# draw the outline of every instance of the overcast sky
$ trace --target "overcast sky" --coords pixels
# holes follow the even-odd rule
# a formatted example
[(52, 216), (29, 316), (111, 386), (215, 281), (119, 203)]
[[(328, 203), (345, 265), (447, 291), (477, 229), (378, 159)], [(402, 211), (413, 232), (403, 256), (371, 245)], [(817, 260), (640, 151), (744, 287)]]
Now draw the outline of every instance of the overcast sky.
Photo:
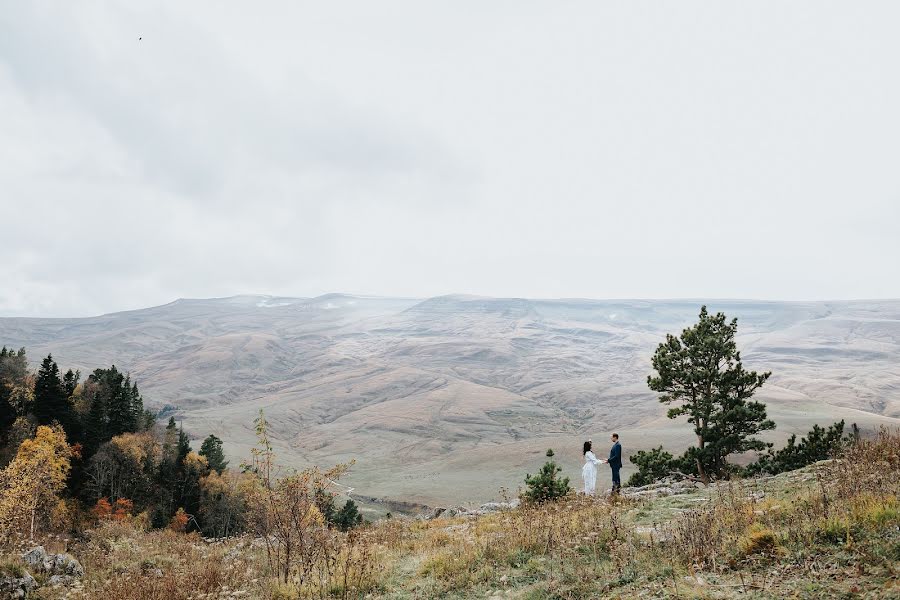
[(427, 297), (451, 292), (527, 297), (840, 299), (900, 297), (900, 2), (459, 2), (212, 2), (110, 3), (5, 2), (0, 17), (0, 315), (79, 316), (165, 303), (179, 297), (207, 297), (249, 293), (309, 296), (333, 291)]

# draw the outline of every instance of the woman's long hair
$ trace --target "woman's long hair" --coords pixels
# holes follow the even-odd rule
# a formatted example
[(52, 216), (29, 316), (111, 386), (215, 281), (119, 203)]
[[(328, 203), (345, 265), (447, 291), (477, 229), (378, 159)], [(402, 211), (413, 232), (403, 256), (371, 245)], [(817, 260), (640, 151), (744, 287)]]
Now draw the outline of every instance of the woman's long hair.
[(586, 455), (587, 452), (591, 450), (592, 446), (592, 442), (590, 441), (585, 441), (583, 447), (583, 455)]

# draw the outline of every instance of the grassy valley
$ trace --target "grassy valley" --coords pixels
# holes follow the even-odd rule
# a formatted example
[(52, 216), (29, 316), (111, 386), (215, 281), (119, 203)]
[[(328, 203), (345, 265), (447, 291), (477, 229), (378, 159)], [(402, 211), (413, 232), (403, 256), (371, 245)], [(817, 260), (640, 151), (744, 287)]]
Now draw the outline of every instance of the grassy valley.
[[(0, 319), (0, 340), (12, 347), (26, 346), (34, 358), (52, 352), (61, 365), (87, 372), (99, 364), (115, 364), (139, 383), (148, 405), (176, 418), (195, 439), (216, 433), (234, 461), (246, 456), (255, 439), (250, 423), (262, 407), (272, 423), (273, 442), (285, 462), (299, 467), (357, 460), (347, 482), (367, 497), (424, 504), (484, 502), (495, 498), (500, 487), (516, 488), (523, 472), (553, 446), (562, 465), (575, 476), (580, 468), (580, 438), (606, 436), (612, 429), (621, 433), (626, 454), (662, 443), (677, 450), (691, 443), (690, 431), (670, 421), (645, 382), (652, 350), (667, 332), (678, 331), (696, 318), (699, 301), (534, 300), (451, 296), (428, 299), (376, 298), (333, 294), (311, 299), (251, 296), (206, 300), (180, 300), (164, 306), (85, 319)], [(748, 367), (775, 373), (759, 394), (779, 428), (763, 437), (779, 444), (789, 435), (841, 419), (871, 431), (880, 424), (898, 425), (900, 378), (895, 359), (900, 355), (900, 303), (894, 301), (809, 303), (720, 301), (709, 306), (740, 319), (739, 341)]]

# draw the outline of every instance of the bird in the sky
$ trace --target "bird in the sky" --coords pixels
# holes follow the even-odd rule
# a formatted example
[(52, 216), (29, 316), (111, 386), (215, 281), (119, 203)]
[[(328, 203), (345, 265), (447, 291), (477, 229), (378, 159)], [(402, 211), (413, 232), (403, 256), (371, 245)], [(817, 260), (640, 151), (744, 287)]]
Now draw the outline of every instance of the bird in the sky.
[(141, 41), (142, 39), (142, 37), (140, 37), (139, 36), (138, 41)]

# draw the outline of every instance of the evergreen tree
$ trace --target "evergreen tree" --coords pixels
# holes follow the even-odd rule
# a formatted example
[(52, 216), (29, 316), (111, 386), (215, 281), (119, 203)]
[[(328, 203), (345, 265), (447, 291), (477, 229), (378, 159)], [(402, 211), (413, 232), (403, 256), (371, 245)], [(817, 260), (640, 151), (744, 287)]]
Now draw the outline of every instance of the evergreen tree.
[(66, 386), (60, 374), (59, 367), (50, 354), (42, 362), (38, 372), (34, 387), (34, 400), (32, 404), (32, 413), (39, 425), (48, 425), (57, 421), (64, 429), (69, 440), (76, 441), (80, 439), (80, 430), (73, 406), (70, 402)]
[(542, 502), (555, 500), (568, 494), (570, 490), (569, 477), (561, 478), (557, 475), (563, 470), (553, 459), (554, 453), (552, 449), (548, 449), (546, 455), (549, 459), (543, 466), (538, 474), (533, 477), (526, 473), (525, 483), (528, 488), (524, 494), (526, 499), (533, 502)]
[(135, 431), (136, 427), (132, 407), (130, 379), (118, 371), (114, 365), (104, 373), (104, 383), (106, 390), (108, 433), (110, 438), (123, 433)]
[(648, 485), (668, 475), (673, 468), (673, 455), (668, 452), (664, 451), (663, 447), (659, 446), (648, 451), (641, 450), (630, 456), (629, 460), (638, 466), (639, 471), (631, 476), (626, 485), (632, 487)]
[(216, 471), (220, 474), (226, 469), (228, 462), (225, 458), (221, 439), (211, 433), (203, 442), (200, 449), (199, 454), (207, 459), (209, 468)]
[(67, 398), (71, 398), (74, 393), (76, 388), (78, 385), (80, 377), (80, 371), (73, 372), (70, 368), (63, 377), (63, 385)]
[(184, 432), (182, 424), (178, 432), (177, 455), (177, 464), (179, 465), (183, 464), (184, 460), (191, 451), (192, 450), (188, 436)]
[(338, 512), (334, 519), (335, 525), (343, 531), (347, 531), (363, 523), (363, 517), (358, 511), (357, 505), (352, 499), (348, 499), (341, 509)]
[(88, 411), (83, 420), (84, 437), (85, 441), (84, 449), (86, 459), (93, 455), (100, 447), (104, 443), (109, 440), (107, 422), (105, 397), (95, 380), (89, 379), (86, 389), (86, 393), (89, 403)]
[(660, 394), (660, 403), (677, 405), (667, 412), (670, 419), (686, 414), (697, 438), (697, 446), (690, 448), (685, 457), (691, 461), (697, 474), (706, 483), (711, 477), (726, 475), (729, 469), (726, 459), (729, 455), (750, 450), (764, 450), (768, 445), (753, 436), (761, 431), (774, 429), (774, 422), (767, 419), (765, 404), (749, 401), (755, 391), (761, 387), (771, 374), (744, 370), (734, 338), (737, 330), (737, 318), (728, 323), (723, 312), (711, 317), (703, 305), (697, 324), (684, 330), (679, 338), (669, 334), (665, 342), (659, 345), (651, 361), (657, 376), (648, 376), (648, 386)]
[(796, 434), (792, 434), (783, 448), (774, 452), (770, 449), (767, 454), (760, 456), (758, 460), (745, 468), (745, 473), (751, 475), (763, 473), (776, 474), (801, 468), (819, 461), (833, 458), (844, 447), (852, 442), (852, 436), (844, 436), (844, 430), (845, 422), (842, 420), (833, 424), (826, 429), (816, 424), (808, 434), (798, 442)]
[(60, 376), (58, 365), (49, 354), (41, 363), (35, 382), (32, 412), (39, 425), (46, 425), (59, 420), (61, 415), (67, 412), (67, 394)]
[(4, 346), (0, 350), (0, 434), (5, 438), (8, 430), (19, 415), (13, 398), (17, 389), (24, 386), (27, 375), (27, 361), (24, 347), (15, 351)]
[(130, 376), (123, 374), (114, 365), (107, 369), (97, 369), (88, 377), (83, 394), (90, 403), (84, 426), (87, 450), (94, 451), (102, 444), (119, 435), (137, 432), (151, 427), (153, 419), (144, 409), (142, 400), (136, 384), (131, 382)]
[(132, 416), (132, 422), (136, 431), (150, 429), (153, 419), (151, 414), (148, 426), (148, 414), (144, 407), (143, 400), (138, 389), (136, 381), (132, 385), (129, 391), (129, 398)]

